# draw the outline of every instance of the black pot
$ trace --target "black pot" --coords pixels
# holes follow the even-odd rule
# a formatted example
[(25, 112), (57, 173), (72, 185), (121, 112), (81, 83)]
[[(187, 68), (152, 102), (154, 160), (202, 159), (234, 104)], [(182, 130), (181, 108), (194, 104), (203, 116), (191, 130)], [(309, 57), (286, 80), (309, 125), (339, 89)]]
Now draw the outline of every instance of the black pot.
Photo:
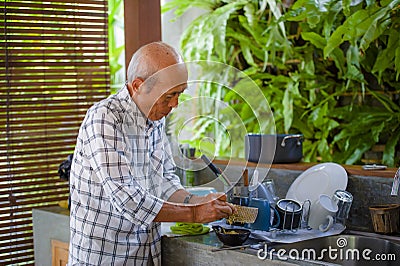
[(302, 158), (302, 147), (303, 135), (299, 134), (247, 134), (245, 137), (245, 155), (247, 160), (251, 162), (268, 163), (290, 163), (299, 162)]

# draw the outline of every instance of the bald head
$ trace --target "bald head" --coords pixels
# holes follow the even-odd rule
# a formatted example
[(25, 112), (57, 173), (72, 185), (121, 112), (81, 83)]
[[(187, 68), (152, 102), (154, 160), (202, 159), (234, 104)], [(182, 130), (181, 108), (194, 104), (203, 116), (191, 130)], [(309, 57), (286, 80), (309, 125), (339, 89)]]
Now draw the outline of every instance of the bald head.
[(179, 95), (187, 88), (188, 72), (186, 66), (178, 52), (173, 47), (161, 42), (154, 42), (146, 45), (140, 48), (133, 56), (129, 65), (127, 73), (127, 88), (133, 100), (144, 115), (151, 120), (158, 120), (164, 117), (170, 113), (172, 109), (178, 105), (178, 101)]
[(137, 50), (132, 57), (127, 71), (127, 78), (128, 82), (132, 82), (134, 79), (139, 78), (145, 80), (160, 70), (172, 65), (179, 63), (183, 63), (181, 55), (171, 46), (165, 43), (161, 42), (153, 42), (142, 47)]

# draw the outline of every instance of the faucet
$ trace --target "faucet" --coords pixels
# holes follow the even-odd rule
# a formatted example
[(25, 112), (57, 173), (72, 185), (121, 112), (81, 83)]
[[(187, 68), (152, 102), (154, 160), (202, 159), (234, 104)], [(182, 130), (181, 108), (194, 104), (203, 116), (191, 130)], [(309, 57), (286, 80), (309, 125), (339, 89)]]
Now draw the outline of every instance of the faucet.
[(392, 185), (391, 196), (397, 197), (398, 196), (398, 192), (400, 183), (400, 166), (399, 168), (396, 172), (395, 176), (394, 177), (393, 183)]

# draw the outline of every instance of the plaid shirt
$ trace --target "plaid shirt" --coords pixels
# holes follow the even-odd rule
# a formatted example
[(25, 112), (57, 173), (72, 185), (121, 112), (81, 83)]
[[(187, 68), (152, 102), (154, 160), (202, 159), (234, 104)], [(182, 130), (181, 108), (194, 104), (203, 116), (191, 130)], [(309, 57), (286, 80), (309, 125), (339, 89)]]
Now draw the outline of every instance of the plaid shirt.
[(70, 227), (71, 233), (68, 265), (134, 265), (147, 264), (150, 251), (155, 265), (160, 264), (161, 260), (161, 244), (160, 223), (153, 221), (162, 206), (164, 200), (168, 199), (176, 190), (184, 188), (180, 185), (179, 177), (174, 174), (175, 168), (170, 148), (164, 131), (165, 123), (164, 119), (154, 122), (146, 119), (132, 100), (125, 86), (119, 92), (96, 104), (89, 109), (79, 131), (70, 176), (71, 213), (70, 218)]

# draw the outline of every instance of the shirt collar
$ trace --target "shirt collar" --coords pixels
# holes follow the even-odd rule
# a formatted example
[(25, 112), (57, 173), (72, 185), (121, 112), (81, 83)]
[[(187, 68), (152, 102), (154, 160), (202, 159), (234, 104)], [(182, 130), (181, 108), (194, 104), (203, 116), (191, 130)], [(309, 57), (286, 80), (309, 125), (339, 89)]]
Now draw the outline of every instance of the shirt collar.
[(137, 105), (132, 99), (126, 86), (124, 86), (119, 92), (119, 97), (127, 102), (126, 110), (129, 115), (131, 119), (136, 120), (136, 124), (141, 127), (146, 129), (153, 128), (157, 127), (164, 123), (165, 119), (165, 118), (155, 121), (148, 119), (140, 110)]

